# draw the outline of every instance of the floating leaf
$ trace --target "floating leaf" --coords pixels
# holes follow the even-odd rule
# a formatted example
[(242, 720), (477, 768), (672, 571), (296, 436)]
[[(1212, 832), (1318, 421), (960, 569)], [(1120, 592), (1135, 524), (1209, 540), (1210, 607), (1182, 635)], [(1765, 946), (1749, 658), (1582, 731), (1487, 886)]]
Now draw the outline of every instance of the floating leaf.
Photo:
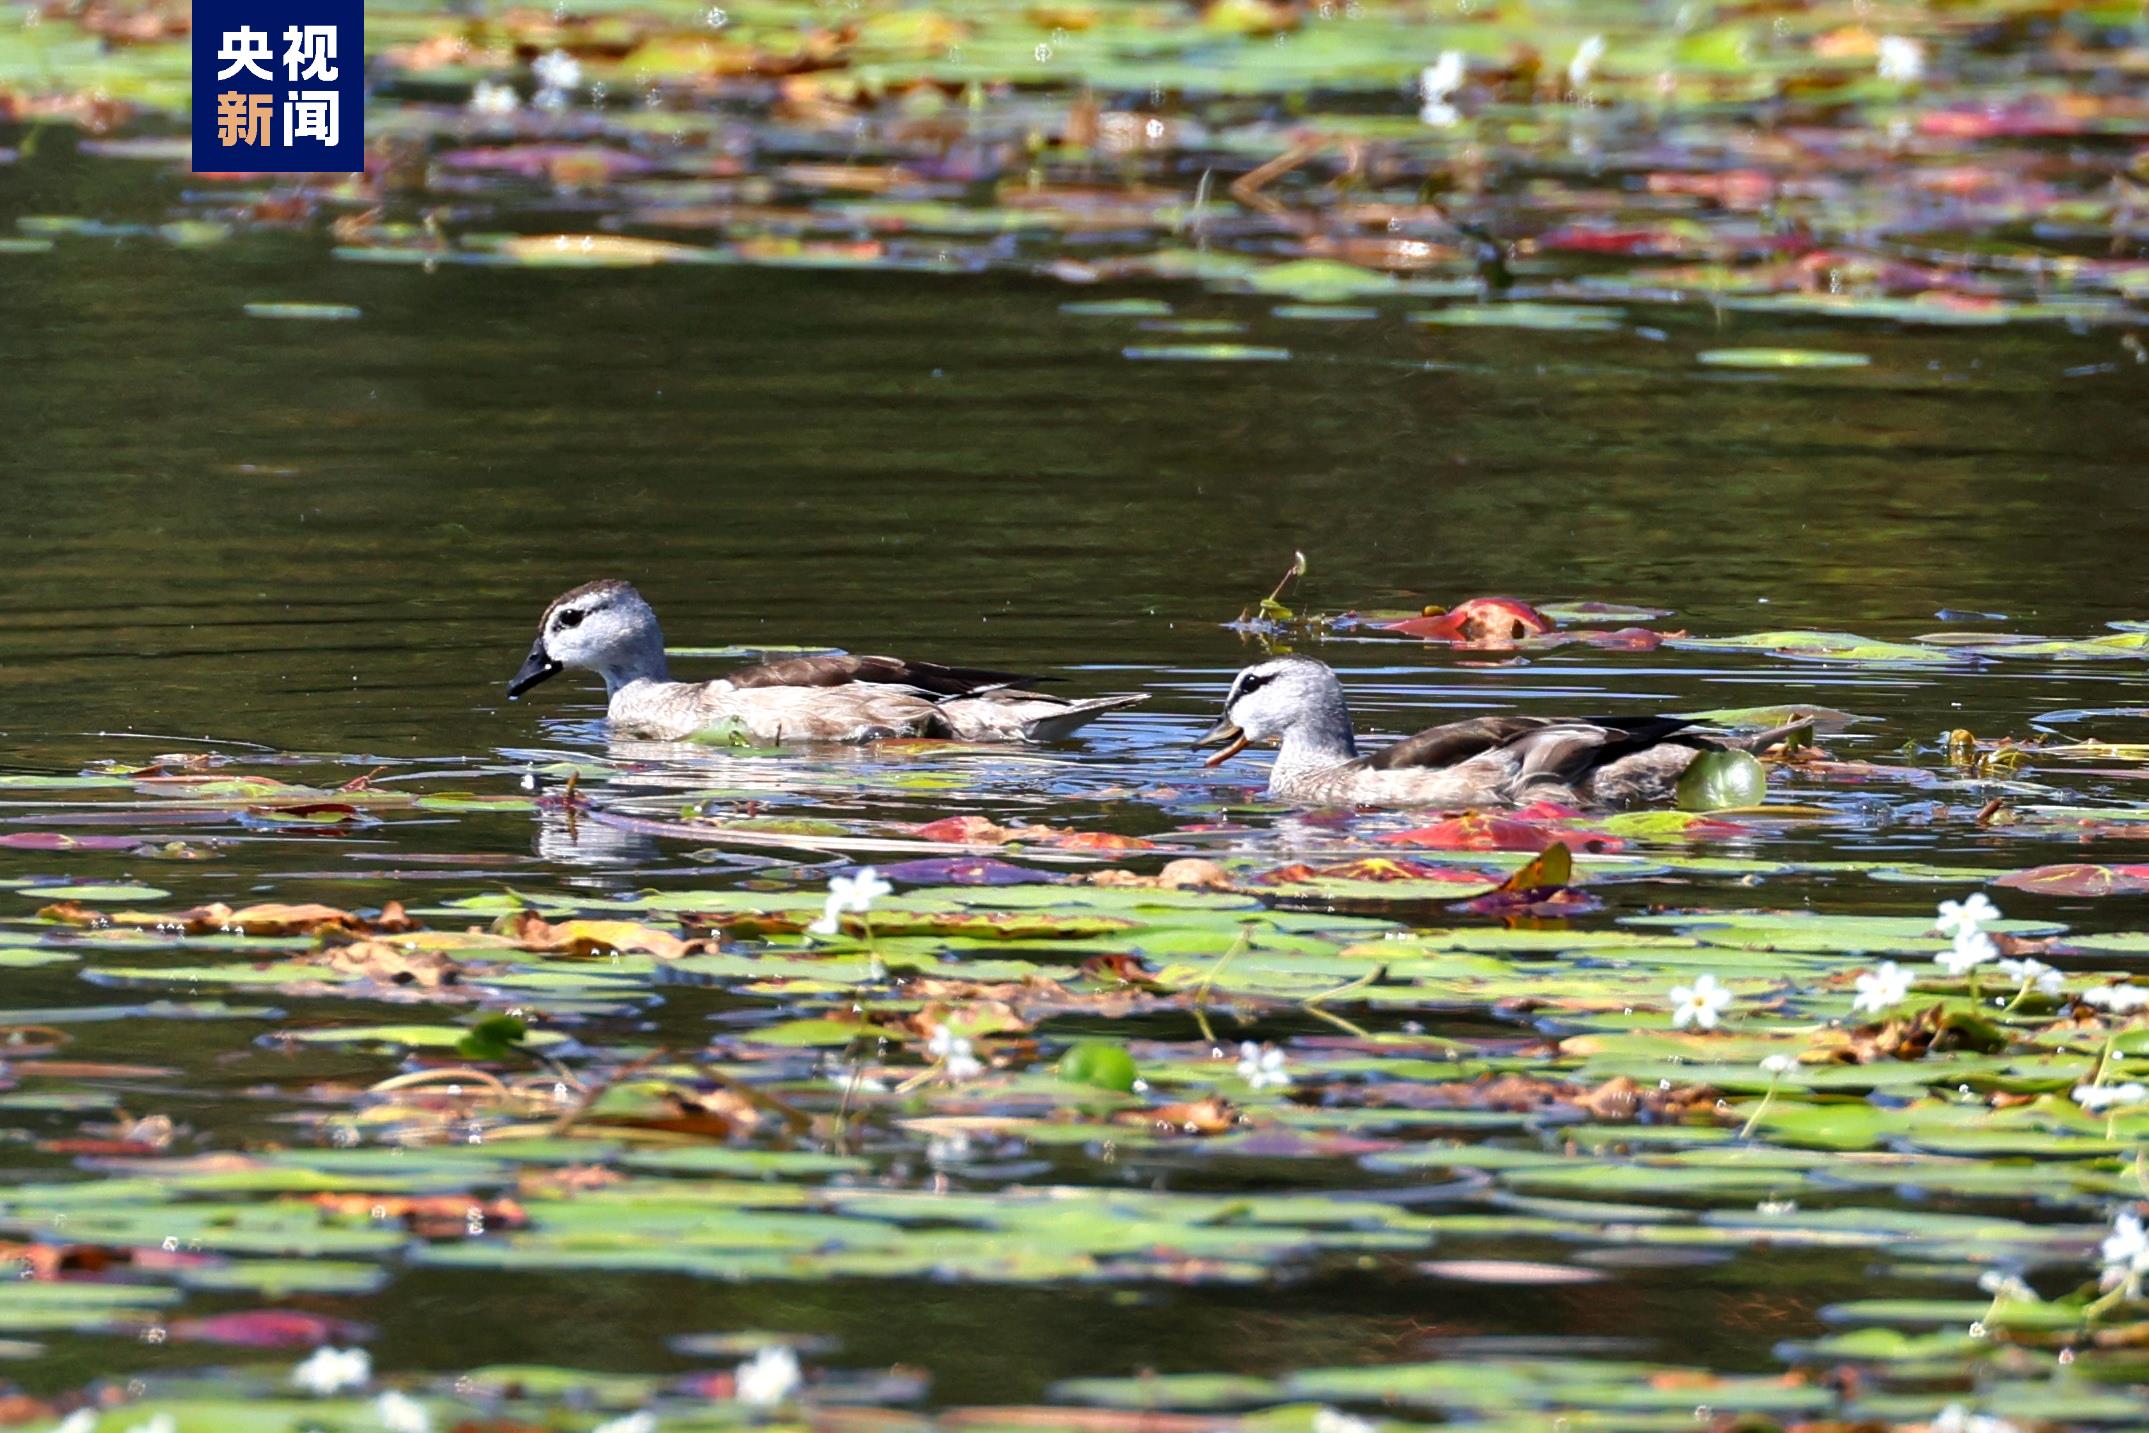
[(1708, 811), (1759, 806), (1766, 801), (1768, 781), (1766, 769), (1748, 752), (1730, 749), (1712, 749), (1698, 753), (1680, 777), (1676, 792), (1677, 803), (1683, 811)]
[(1870, 355), (1840, 351), (1789, 348), (1722, 348), (1703, 351), (1697, 355), (1697, 361), (1707, 366), (1753, 369), (1837, 369), (1869, 366)]

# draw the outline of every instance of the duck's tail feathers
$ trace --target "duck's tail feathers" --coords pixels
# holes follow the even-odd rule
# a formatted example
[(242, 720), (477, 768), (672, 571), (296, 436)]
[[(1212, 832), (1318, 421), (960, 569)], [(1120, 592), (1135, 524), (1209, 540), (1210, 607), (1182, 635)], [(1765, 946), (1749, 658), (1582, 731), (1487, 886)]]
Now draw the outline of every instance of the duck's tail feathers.
[(1026, 719), (1021, 726), (1023, 739), (1030, 742), (1048, 742), (1066, 739), (1105, 712), (1139, 705), (1148, 699), (1147, 694), (1130, 694), (1118, 696), (1071, 701), (1043, 714)]

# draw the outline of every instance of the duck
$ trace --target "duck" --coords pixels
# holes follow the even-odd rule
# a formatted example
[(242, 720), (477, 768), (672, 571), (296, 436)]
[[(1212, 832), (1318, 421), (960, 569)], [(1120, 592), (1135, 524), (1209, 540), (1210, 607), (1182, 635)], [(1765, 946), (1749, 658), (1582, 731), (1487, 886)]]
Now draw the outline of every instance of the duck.
[(1205, 765), (1218, 767), (1258, 741), (1279, 746), (1266, 791), (1273, 798), (1309, 805), (1470, 809), (1525, 805), (1540, 799), (1587, 807), (1633, 807), (1670, 801), (1688, 764), (1705, 751), (1723, 749), (1757, 751), (1811, 727), (1810, 717), (1749, 738), (1693, 730), (1689, 719), (1658, 716), (1588, 719), (1511, 715), (1486, 716), (1434, 726), (1370, 754), (1360, 755), (1342, 685), (1333, 670), (1317, 660), (1288, 655), (1247, 667), (1237, 675), (1227, 695), (1223, 718), (1194, 742), (1195, 749), (1221, 747)]
[(857, 743), (904, 737), (931, 737), (966, 741), (1042, 743), (1064, 739), (1105, 712), (1142, 703), (1146, 693), (1073, 700), (1022, 689), (1029, 677), (880, 656), (824, 655), (774, 661), (742, 668), (706, 683), (670, 680), (661, 628), (653, 608), (631, 583), (617, 578), (589, 582), (559, 595), (545, 609), (530, 653), (506, 689), (511, 700), (567, 669), (594, 672), (606, 683), (608, 723), (616, 735), (676, 741), (716, 729), (765, 745), (799, 742)]

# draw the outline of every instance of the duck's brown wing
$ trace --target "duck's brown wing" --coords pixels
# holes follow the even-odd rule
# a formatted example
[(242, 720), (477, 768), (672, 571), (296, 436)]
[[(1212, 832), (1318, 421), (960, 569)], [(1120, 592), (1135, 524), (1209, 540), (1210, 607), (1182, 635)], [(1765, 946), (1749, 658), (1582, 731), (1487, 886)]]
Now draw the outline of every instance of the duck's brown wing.
[(832, 687), (855, 683), (898, 686), (941, 696), (963, 696), (1021, 685), (1036, 679), (1015, 674), (868, 655), (832, 655), (786, 659), (743, 668), (726, 674), (733, 688), (800, 687)]
[(1449, 767), (1552, 725), (1551, 719), (1516, 715), (1479, 717), (1430, 728), (1360, 759), (1363, 767), (1375, 770)]
[(1367, 769), (1445, 768), (1497, 749), (1508, 748), (1522, 773), (1581, 777), (1594, 767), (1671, 740), (1683, 740), (1691, 722), (1680, 718), (1651, 716), (1580, 719), (1503, 715), (1471, 719), (1431, 728), (1362, 759)]
[(1577, 787), (1599, 769), (1664, 745), (1701, 749), (1711, 744), (1690, 733), (1691, 721), (1682, 718), (1649, 716), (1550, 721), (1536, 731), (1522, 734), (1507, 745), (1516, 759), (1517, 783), (1548, 781), (1571, 787)]

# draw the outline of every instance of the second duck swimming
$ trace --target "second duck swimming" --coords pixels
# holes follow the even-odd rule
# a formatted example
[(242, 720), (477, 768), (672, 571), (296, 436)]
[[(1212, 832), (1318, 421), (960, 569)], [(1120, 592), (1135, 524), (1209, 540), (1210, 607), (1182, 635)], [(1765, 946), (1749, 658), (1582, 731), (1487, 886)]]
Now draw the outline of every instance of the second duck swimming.
[(1691, 721), (1670, 717), (1571, 719), (1508, 715), (1478, 718), (1433, 727), (1370, 755), (1360, 756), (1341, 685), (1332, 669), (1312, 659), (1285, 656), (1239, 672), (1227, 697), (1224, 717), (1194, 745), (1223, 747), (1208, 765), (1219, 765), (1257, 741), (1280, 745), (1267, 792), (1281, 799), (1316, 804), (1463, 808), (1518, 805), (1541, 799), (1586, 806), (1632, 806), (1670, 801), (1685, 770), (1701, 752), (1716, 749), (1760, 750), (1810, 725), (1808, 721), (1746, 739), (1693, 730)]

